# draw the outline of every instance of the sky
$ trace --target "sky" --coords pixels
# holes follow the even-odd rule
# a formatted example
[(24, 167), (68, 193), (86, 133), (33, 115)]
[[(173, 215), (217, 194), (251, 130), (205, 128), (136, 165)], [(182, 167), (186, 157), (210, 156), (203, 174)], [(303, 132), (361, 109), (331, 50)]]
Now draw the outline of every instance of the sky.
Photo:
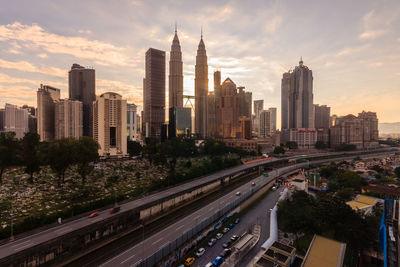
[[(277, 107), (280, 120), (280, 95), (282, 74), (298, 65), (300, 57), (313, 72), (314, 82), (314, 103), (331, 106), (331, 114), (343, 115), (359, 113), (363, 110), (377, 112), (379, 122), (400, 122), (400, 0), (380, 1), (367, 0), (343, 1), (298, 0), (294, 1), (214, 1), (163, 0), (157, 1), (125, 0), (112, 1), (100, 0), (67, 0), (14, 1), (0, 0), (0, 108), (6, 103), (20, 105), (27, 104), (36, 106), (36, 91), (41, 83), (61, 88), (61, 97), (68, 98), (68, 71), (74, 63), (94, 68), (96, 72), (96, 94), (112, 91), (122, 94), (128, 101), (142, 106), (142, 100), (145, 51), (151, 47), (167, 51), (167, 79), (169, 54), (176, 21), (183, 55), (184, 73), (184, 94), (194, 95), (194, 69), (196, 53), (202, 27), (208, 57), (210, 90), (213, 83), (213, 71), (219, 69), (223, 80), (229, 76), (238, 86), (245, 86), (247, 91), (252, 92), (253, 100), (264, 99), (264, 108)], [(165, 86), (168, 92), (168, 79)]]

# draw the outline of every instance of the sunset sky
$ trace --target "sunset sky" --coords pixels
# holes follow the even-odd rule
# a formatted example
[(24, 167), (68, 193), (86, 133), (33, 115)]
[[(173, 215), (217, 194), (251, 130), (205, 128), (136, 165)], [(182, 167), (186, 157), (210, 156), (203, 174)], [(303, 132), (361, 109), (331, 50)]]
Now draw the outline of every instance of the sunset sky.
[(253, 94), (253, 100), (264, 99), (265, 107), (280, 107), (280, 86), (282, 73), (297, 65), (301, 55), (307, 67), (313, 70), (314, 82), (314, 103), (331, 105), (331, 114), (345, 115), (365, 110), (377, 112), (380, 123), (400, 121), (400, 0), (384, 1), (361, 0), (357, 1), (147, 1), (132, 0), (128, 1), (57, 1), (43, 0), (37, 1), (1, 0), (0, 17), (0, 108), (6, 103), (36, 105), (36, 91), (41, 82), (61, 89), (62, 97), (68, 97), (68, 71), (73, 63), (96, 68), (97, 94), (107, 91), (114, 91), (120, 93), (131, 102), (142, 105), (142, 85), (145, 51), (151, 47), (169, 52), (176, 20), (183, 54), (185, 94), (194, 94), (194, 68), (196, 52), (202, 26), (208, 56), (210, 88), (214, 69), (221, 69), (223, 79), (229, 77), (238, 85), (242, 85)]

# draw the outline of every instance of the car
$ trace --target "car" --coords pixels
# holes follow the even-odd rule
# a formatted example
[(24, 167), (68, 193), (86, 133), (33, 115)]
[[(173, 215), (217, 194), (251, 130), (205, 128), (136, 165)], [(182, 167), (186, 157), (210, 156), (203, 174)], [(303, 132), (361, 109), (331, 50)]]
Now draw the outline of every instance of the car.
[(197, 258), (198, 257), (202, 256), (205, 252), (205, 248), (199, 248), (196, 253)]
[(240, 238), (239, 237), (238, 235), (234, 235), (231, 237), (231, 241), (235, 241)]
[(240, 218), (238, 218), (233, 222), (236, 224), (238, 224), (240, 222)]
[(272, 187), (272, 191), (274, 191), (278, 188), (275, 186), (274, 186)]
[(120, 211), (120, 206), (115, 206), (117, 207), (113, 207), (110, 211), (110, 214), (112, 214), (116, 213)]
[(251, 185), (254, 186), (256, 185), (255, 182), (252, 182)]
[(238, 190), (236, 193), (236, 196), (240, 196), (241, 194), (240, 190), (239, 192)]
[(217, 267), (221, 265), (223, 261), (223, 258), (219, 256), (217, 256), (213, 263), (214, 264), (212, 265)]
[(214, 266), (212, 262), (208, 262), (205, 266), (206, 267), (211, 267), (215, 266), (215, 264)]
[(211, 247), (215, 244), (217, 240), (215, 238), (211, 238), (208, 243), (209, 247)]
[(185, 267), (185, 265), (183, 264), (181, 264), (177, 267)]
[(223, 236), (223, 234), (221, 233), (217, 233), (216, 237), (217, 239), (221, 239)]
[(222, 247), (223, 245), (223, 248), (228, 248), (231, 244), (233, 242), (230, 241), (226, 241), (228, 242), (223, 243)]
[(226, 248), (226, 249), (223, 250), (219, 255), (220, 257), (225, 258), (229, 256), (232, 252), (231, 250)]
[(223, 233), (226, 233), (231, 229), (227, 227), (223, 229)]
[(93, 218), (99, 215), (100, 213), (97, 211), (96, 211), (92, 213), (87, 217), (89, 218)]
[(229, 226), (230, 229), (234, 228), (235, 225), (232, 223), (230, 223)]
[(190, 257), (186, 259), (184, 265), (186, 266), (190, 266), (195, 262), (195, 258), (191, 257)]

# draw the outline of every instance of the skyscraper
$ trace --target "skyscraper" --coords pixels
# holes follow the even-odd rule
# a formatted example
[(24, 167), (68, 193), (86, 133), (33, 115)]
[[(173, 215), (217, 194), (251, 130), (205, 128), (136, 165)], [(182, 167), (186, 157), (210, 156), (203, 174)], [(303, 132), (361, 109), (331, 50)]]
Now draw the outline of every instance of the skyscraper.
[(83, 102), (83, 136), (93, 136), (92, 130), (93, 126), (93, 118), (92, 103), (96, 100), (95, 89), (95, 70), (83, 67), (78, 64), (73, 64), (69, 73), (69, 98), (73, 100), (77, 100)]
[(239, 116), (243, 116), (246, 117), (251, 118), (251, 111), (252, 97), (252, 93), (250, 92), (245, 92), (245, 88), (244, 86), (240, 86), (236, 88), (240, 91), (238, 92), (239, 110)]
[(83, 132), (83, 105), (81, 101), (67, 99), (55, 100), (55, 139), (66, 138), (70, 137), (78, 139), (82, 136)]
[(19, 108), (15, 105), (9, 104), (5, 104), (5, 108), (2, 110), (0, 110), (1, 115), (0, 116), (0, 132), (14, 132), (16, 138), (20, 139), (24, 137), (25, 133), (29, 131), (29, 122), (28, 111), (27, 109)]
[(195, 133), (199, 135), (201, 138), (205, 138), (207, 135), (207, 108), (208, 100), (207, 102), (208, 92), (208, 73), (207, 56), (204, 42), (203, 41), (203, 36), (201, 33), (201, 39), (199, 43), (197, 52), (195, 70)]
[(137, 106), (134, 104), (127, 104), (127, 135), (129, 140), (132, 141), (137, 139), (138, 137), (139, 132), (138, 129), (138, 125)]
[(228, 77), (222, 84), (220, 90), (220, 97), (216, 100), (218, 101), (217, 105), (218, 109), (216, 112), (217, 117), (216, 132), (218, 137), (223, 138), (236, 138), (240, 136), (239, 113), (239, 109), (237, 89), (236, 84)]
[(323, 105), (314, 104), (314, 114), (315, 124), (315, 128), (319, 129), (324, 128), (324, 129), (328, 129), (330, 124), (330, 107)]
[(41, 141), (48, 141), (54, 139), (55, 131), (55, 127), (54, 122), (55, 124), (54, 113), (54, 101), (60, 99), (60, 89), (46, 85), (41, 85), (37, 92), (37, 130)]
[(263, 103), (264, 105), (264, 100), (254, 100), (253, 108), (254, 112), (253, 127), (254, 131), (258, 133), (259, 135), (259, 129), (260, 117), (260, 113), (264, 108)]
[(169, 108), (174, 107), (183, 107), (183, 68), (182, 55), (181, 48), (178, 36), (176, 26), (175, 28), (175, 33), (173, 41), (171, 47), (169, 67)]
[(161, 127), (165, 121), (165, 51), (158, 50), (153, 48), (149, 48), (146, 53), (145, 68), (145, 75), (143, 91), (144, 114), (143, 121), (143, 131), (145, 131), (145, 137), (159, 138), (161, 134)]
[(313, 98), (313, 80), (312, 71), (307, 66), (303, 65), (302, 58), (299, 63), (292, 72), (283, 73), (281, 92), (282, 102), (281, 106), (282, 110), (282, 125), (281, 123), (282, 130), (287, 129), (294, 129), (305, 128), (310, 129), (314, 128)]
[(100, 156), (125, 156), (127, 153), (127, 136), (126, 132), (127, 126), (127, 105), (126, 100), (123, 100), (121, 95), (111, 92), (107, 92), (97, 97), (96, 101), (93, 104), (94, 127), (93, 128), (94, 139), (100, 144), (99, 153)]
[(271, 133), (276, 132), (277, 128), (277, 108), (273, 107), (268, 109), (271, 113)]
[(259, 131), (259, 136), (264, 138), (272, 135), (272, 114), (271, 110), (264, 110), (260, 112), (260, 116)]

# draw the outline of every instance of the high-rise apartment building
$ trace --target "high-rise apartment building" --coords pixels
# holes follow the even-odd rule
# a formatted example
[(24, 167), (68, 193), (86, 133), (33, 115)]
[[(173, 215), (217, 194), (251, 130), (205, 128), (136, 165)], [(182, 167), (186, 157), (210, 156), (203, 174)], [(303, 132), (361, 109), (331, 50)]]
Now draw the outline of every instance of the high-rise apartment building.
[(236, 136), (244, 139), (251, 139), (252, 135), (252, 131), (251, 118), (244, 116), (243, 116), (239, 117), (239, 118), (240, 136)]
[(19, 139), (23, 138), (25, 134), (29, 131), (29, 119), (28, 110), (26, 109), (19, 108), (15, 105), (9, 104), (5, 104), (5, 108), (0, 110), (0, 132), (13, 132), (17, 135), (14, 136)]
[(127, 136), (126, 132), (127, 126), (127, 105), (126, 100), (123, 100), (121, 95), (111, 92), (107, 92), (97, 97), (96, 101), (93, 104), (94, 125), (93, 126), (94, 139), (100, 144), (99, 153), (100, 156), (125, 156), (127, 153)]
[(93, 136), (92, 130), (93, 126), (93, 116), (92, 103), (96, 100), (95, 89), (95, 70), (93, 69), (83, 67), (78, 64), (73, 64), (69, 73), (69, 99), (81, 101), (83, 104), (83, 136)]
[(283, 74), (281, 89), (282, 96), (281, 108), (282, 122), (281, 126), (282, 130), (287, 129), (291, 129), (304, 128), (311, 129), (315, 128), (314, 124), (313, 93), (313, 80), (312, 71), (307, 66), (303, 65), (303, 61), (301, 59), (298, 66), (296, 66), (294, 70)]
[(137, 139), (139, 134), (138, 125), (140, 125), (138, 122), (137, 110), (137, 106), (134, 104), (127, 104), (127, 135), (129, 140), (132, 141), (136, 140)]
[(208, 100), (208, 104), (207, 111), (208, 112), (207, 117), (208, 122), (207, 125), (207, 137), (213, 137), (215, 136), (216, 122), (216, 103), (215, 92), (209, 92), (207, 102)]
[(197, 52), (195, 70), (195, 132), (199, 137), (204, 138), (207, 136), (207, 127), (208, 119), (207, 120), (208, 109), (207, 111), (208, 103), (207, 99), (208, 97), (208, 71), (207, 56), (202, 34), (201, 39), (199, 43)]
[(330, 125), (330, 107), (323, 105), (314, 104), (314, 112), (315, 124), (315, 128), (319, 129), (323, 128), (324, 129), (328, 129)]
[(143, 91), (144, 114), (143, 121), (143, 127), (142, 131), (145, 137), (161, 138), (161, 127), (165, 121), (165, 79), (165, 51), (158, 50), (153, 48), (149, 48), (146, 53), (145, 68), (145, 75)]
[(183, 67), (181, 47), (177, 33), (177, 29), (175, 27), (175, 33), (171, 47), (169, 67), (169, 108), (174, 107), (183, 107)]
[(54, 103), (55, 101), (60, 99), (60, 89), (46, 85), (41, 84), (37, 92), (37, 130), (41, 141), (48, 141), (54, 139), (55, 133)]
[(253, 130), (259, 134), (259, 127), (260, 117), (260, 113), (264, 108), (264, 100), (254, 100), (253, 108), (254, 112), (253, 126)]
[(55, 100), (55, 115), (54, 113), (55, 121), (55, 139), (68, 138), (74, 138), (79, 139), (83, 134), (83, 104), (81, 101), (68, 99)]
[(269, 110), (264, 110), (260, 112), (259, 119), (259, 137), (263, 137), (264, 138), (272, 135), (272, 112)]
[(271, 129), (272, 133), (276, 132), (277, 128), (277, 108), (273, 107), (268, 109), (271, 113)]

